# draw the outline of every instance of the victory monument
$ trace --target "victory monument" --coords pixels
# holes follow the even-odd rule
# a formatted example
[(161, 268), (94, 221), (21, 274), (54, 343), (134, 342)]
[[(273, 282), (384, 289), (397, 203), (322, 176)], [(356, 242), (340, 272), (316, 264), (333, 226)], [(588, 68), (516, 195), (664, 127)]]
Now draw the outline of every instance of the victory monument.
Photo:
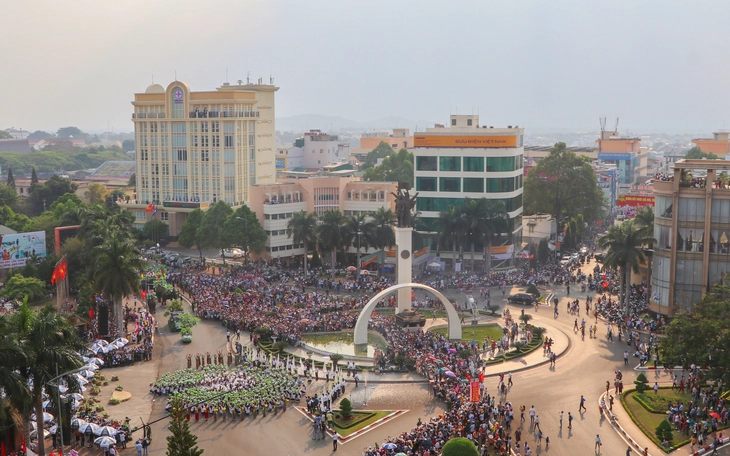
[(396, 247), (396, 284), (378, 293), (365, 305), (358, 318), (354, 332), (354, 344), (367, 344), (367, 329), (368, 321), (373, 310), (379, 301), (389, 294), (395, 292), (397, 293), (397, 300), (396, 315), (411, 308), (412, 288), (425, 289), (435, 295), (441, 302), (446, 310), (448, 318), (448, 336), (450, 340), (461, 339), (461, 328), (458, 314), (448, 299), (439, 291), (423, 284), (412, 283), (412, 214), (418, 193), (410, 196), (410, 184), (399, 181), (396, 193), (390, 193), (395, 196), (396, 214), (398, 226), (394, 228)]

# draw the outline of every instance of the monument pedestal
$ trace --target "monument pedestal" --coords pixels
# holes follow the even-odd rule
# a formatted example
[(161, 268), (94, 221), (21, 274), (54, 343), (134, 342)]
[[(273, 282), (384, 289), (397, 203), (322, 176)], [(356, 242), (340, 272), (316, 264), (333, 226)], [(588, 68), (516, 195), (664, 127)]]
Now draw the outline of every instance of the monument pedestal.
[[(396, 254), (396, 264), (397, 284), (404, 284), (412, 282), (412, 227), (395, 227)], [(397, 290), (397, 305), (396, 314), (411, 308), (412, 287), (406, 287)]]

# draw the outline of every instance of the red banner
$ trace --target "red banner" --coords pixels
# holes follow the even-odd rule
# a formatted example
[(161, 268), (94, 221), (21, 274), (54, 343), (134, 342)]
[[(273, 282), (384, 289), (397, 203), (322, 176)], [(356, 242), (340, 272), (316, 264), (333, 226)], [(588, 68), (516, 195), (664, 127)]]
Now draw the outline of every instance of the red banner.
[(476, 381), (471, 381), (470, 384), (470, 401), (473, 402), (479, 402), (480, 400), (480, 382)]
[(650, 206), (654, 206), (655, 202), (654, 196), (628, 195), (622, 195), (618, 197), (617, 204), (619, 206), (630, 206), (635, 207)]

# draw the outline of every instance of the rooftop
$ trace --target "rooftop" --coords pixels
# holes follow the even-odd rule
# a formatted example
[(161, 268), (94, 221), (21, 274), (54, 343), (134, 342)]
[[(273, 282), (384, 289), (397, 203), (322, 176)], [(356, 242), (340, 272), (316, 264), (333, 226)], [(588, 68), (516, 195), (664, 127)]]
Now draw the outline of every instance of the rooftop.
[(106, 161), (90, 174), (87, 178), (91, 180), (100, 180), (119, 179), (128, 180), (131, 175), (135, 173), (136, 162), (132, 161)]
[(674, 169), (693, 169), (716, 170), (730, 170), (730, 161), (721, 159), (716, 160), (710, 159), (681, 159), (673, 163)]

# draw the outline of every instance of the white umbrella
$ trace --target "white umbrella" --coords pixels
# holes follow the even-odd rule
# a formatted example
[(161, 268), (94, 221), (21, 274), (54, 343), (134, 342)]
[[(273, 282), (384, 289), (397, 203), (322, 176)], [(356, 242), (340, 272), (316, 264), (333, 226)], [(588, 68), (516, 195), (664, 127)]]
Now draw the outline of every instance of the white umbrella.
[(81, 401), (85, 399), (83, 395), (79, 393), (73, 393), (69, 396), (74, 400), (77, 401)]
[[(43, 420), (44, 422), (48, 422), (53, 421), (54, 417), (53, 415), (47, 412), (44, 412), (43, 415)], [(31, 419), (32, 421), (36, 421), (36, 417), (35, 413), (31, 415)]]
[(83, 386), (87, 385), (89, 383), (88, 380), (78, 373), (75, 373), (74, 376), (75, 376), (78, 383)]
[(98, 445), (103, 448), (107, 448), (111, 446), (116, 444), (116, 439), (112, 437), (106, 436), (102, 436), (94, 440), (94, 443)]
[(51, 434), (55, 434), (56, 433), (58, 429), (58, 425), (52, 425), (48, 430)]
[(86, 423), (80, 426), (79, 427), (79, 432), (83, 433), (87, 433), (88, 429), (89, 430), (93, 433), (99, 428), (99, 426), (93, 423)]
[(79, 372), (79, 374), (86, 379), (88, 379), (94, 377), (95, 373), (91, 370), (86, 370)]
[(49, 408), (48, 407), (52, 404), (50, 400), (45, 400), (47, 401), (43, 401), (42, 405), (43, 409)]
[[(37, 430), (33, 430), (30, 434), (30, 438), (33, 439), (37, 439), (38, 435), (38, 434)], [(44, 439), (47, 438), (51, 437), (51, 433), (47, 430), (44, 429), (43, 432)]]
[(121, 337), (122, 338), (118, 338), (113, 342), (117, 343), (121, 343), (123, 345), (125, 345), (129, 343), (129, 340), (125, 338)]
[(101, 350), (105, 354), (115, 350), (116, 348), (116, 347), (109, 344), (109, 345), (102, 347)]
[(91, 363), (88, 364), (84, 366), (87, 370), (97, 371), (100, 367), (97, 364)]
[(109, 342), (103, 339), (100, 339), (95, 342), (95, 343), (99, 344), (103, 346), (105, 346), (109, 344)]
[(91, 358), (89, 362), (90, 364), (94, 364), (99, 366), (103, 366), (104, 365), (104, 361), (102, 359), (98, 358), (94, 357), (96, 358)]
[(112, 437), (116, 435), (117, 434), (117, 430), (113, 427), (109, 426), (100, 426), (94, 433), (99, 436), (108, 436)]
[(70, 424), (73, 426), (80, 428), (83, 425), (88, 423), (83, 419), (77, 417), (72, 419)]

